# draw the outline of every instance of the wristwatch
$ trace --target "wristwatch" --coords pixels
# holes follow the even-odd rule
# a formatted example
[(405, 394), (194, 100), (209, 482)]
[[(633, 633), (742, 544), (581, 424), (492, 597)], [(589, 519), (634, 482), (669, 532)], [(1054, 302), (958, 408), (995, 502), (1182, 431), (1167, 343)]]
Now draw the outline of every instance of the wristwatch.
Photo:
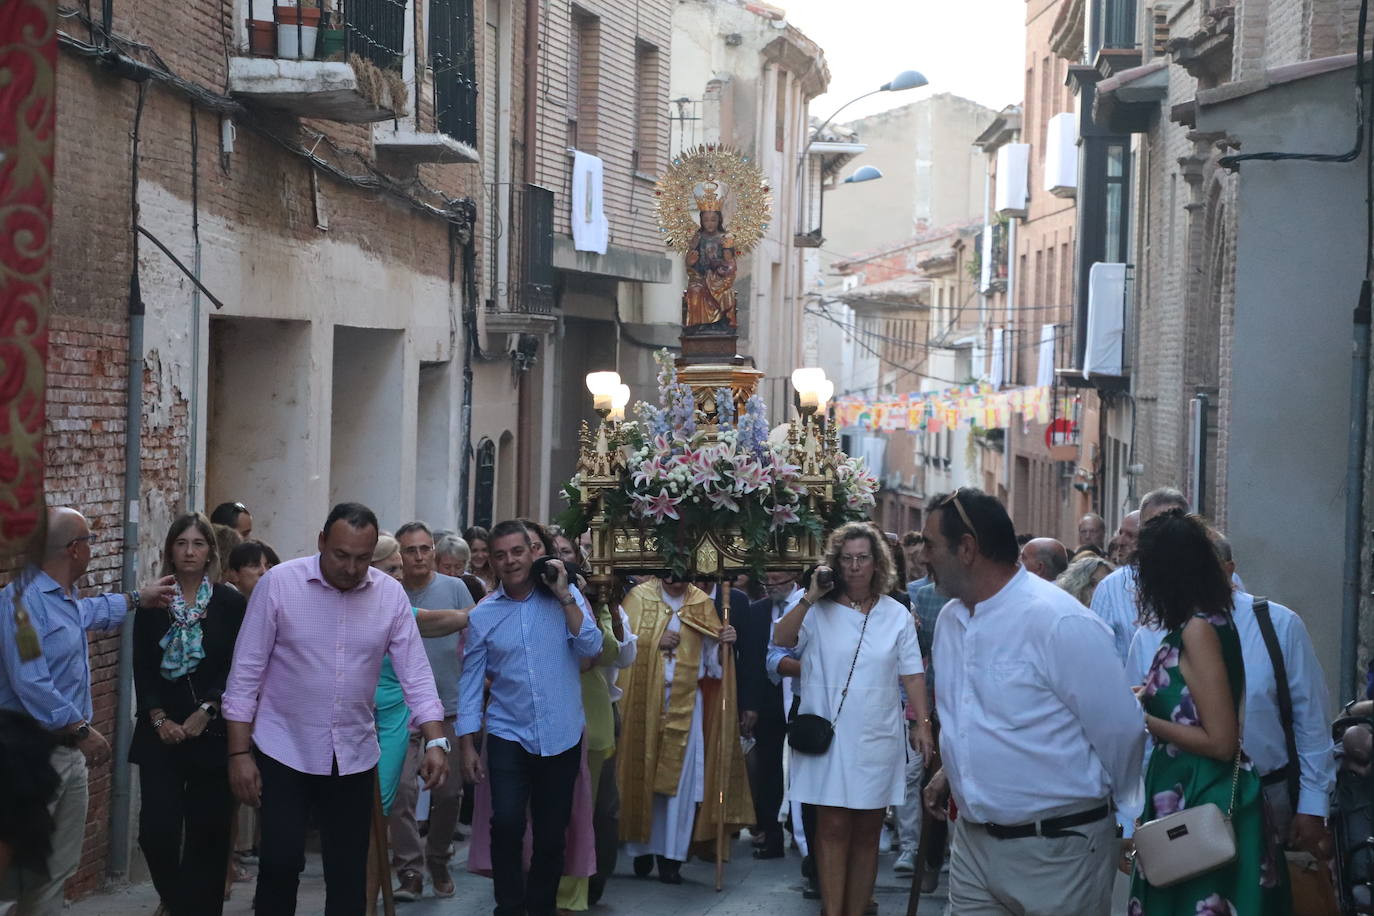
[(441, 737), (428, 741), (423, 748), (427, 751), (436, 747), (442, 749), (446, 755), (451, 752), (451, 745), (448, 737)]
[(219, 712), (215, 705), (208, 701), (200, 704), (199, 708), (206, 713), (209, 718), (213, 720), (218, 717)]
[(83, 721), (84, 722), (79, 723), (74, 732), (75, 737), (78, 742), (86, 740), (91, 735), (91, 728), (88, 723)]

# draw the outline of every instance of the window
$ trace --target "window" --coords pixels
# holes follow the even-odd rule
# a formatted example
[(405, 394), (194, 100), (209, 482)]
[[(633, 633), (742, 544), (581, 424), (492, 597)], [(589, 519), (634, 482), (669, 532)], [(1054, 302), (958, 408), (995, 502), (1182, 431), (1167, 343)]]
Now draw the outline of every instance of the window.
[(345, 46), (349, 54), (356, 53), (384, 70), (401, 71), (408, 18), (406, 12), (406, 0), (354, 0), (345, 8)]
[(1106, 147), (1105, 222), (1104, 230), (1105, 244), (1105, 259), (1109, 262), (1125, 262), (1127, 258), (1126, 244), (1129, 215), (1126, 197), (1127, 191), (1127, 150), (1123, 143), (1113, 143)]
[(1046, 278), (1044, 252), (1040, 250), (1035, 253), (1035, 298), (1031, 305), (1035, 307), (1040, 307), (1046, 304), (1046, 287), (1045, 282)]
[(433, 73), (437, 130), (457, 140), (475, 146), (477, 142), (477, 92), (474, 27), (473, 0), (431, 0), (430, 15), (429, 65)]
[(1095, 59), (1098, 52), (1104, 49), (1128, 49), (1136, 47), (1136, 0), (1093, 0), (1092, 32), (1089, 43), (1089, 60)]
[(1073, 259), (1072, 246), (1068, 241), (1061, 245), (1060, 268), (1062, 288), (1060, 292), (1060, 303), (1073, 303), (1073, 292), (1072, 288), (1073, 278), (1072, 272), (1073, 268)]
[(599, 86), (599, 42), (600, 24), (597, 18), (574, 6), (571, 13), (568, 59), (568, 95), (567, 100), (568, 146), (594, 153), (597, 148), (596, 104)]
[[(1056, 252), (1054, 246), (1050, 245), (1045, 252), (1044, 266), (1045, 274), (1044, 291), (1045, 295), (1041, 305), (1048, 306), (1057, 306), (1063, 303), (1059, 298), (1059, 290), (1056, 284)], [(1047, 323), (1056, 317), (1047, 312), (1035, 316), (1034, 324)]]
[(490, 439), (484, 438), (479, 442), (476, 452), (476, 478), (474, 490), (473, 524), (480, 527), (489, 528), (492, 524), (495, 480), (496, 446)]
[(1045, 56), (1041, 63), (1041, 90), (1038, 107), (1040, 113), (1038, 126), (1039, 130), (1039, 161), (1044, 164), (1048, 132), (1048, 122), (1056, 106), (1052, 98), (1051, 81), (1054, 70), (1049, 57)]
[(783, 70), (778, 68), (777, 73), (775, 92), (775, 149), (780, 152), (784, 151), (786, 134), (787, 112), (786, 98), (787, 80), (787, 73)]
[(655, 175), (659, 170), (658, 152), (660, 99), (660, 54), (658, 48), (648, 43), (636, 41), (635, 147), (632, 151), (632, 166), (635, 171)]

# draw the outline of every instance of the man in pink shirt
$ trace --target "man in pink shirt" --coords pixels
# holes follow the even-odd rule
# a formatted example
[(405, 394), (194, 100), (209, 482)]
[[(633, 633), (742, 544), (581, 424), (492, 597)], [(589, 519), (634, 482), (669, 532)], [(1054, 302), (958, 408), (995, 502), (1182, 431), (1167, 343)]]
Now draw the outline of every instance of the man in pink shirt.
[(444, 714), (409, 602), (399, 582), (369, 565), (379, 532), (375, 514), (358, 503), (335, 505), (318, 537), (319, 554), (278, 564), (261, 579), (250, 598), (221, 707), (228, 726), (229, 776), (234, 795), (245, 804), (261, 808), (261, 838), (256, 916), (294, 916), (306, 828), (312, 810), (320, 830), (326, 889), (325, 916), (361, 916), (366, 906), (366, 865), (375, 768), (379, 757), (373, 714), (374, 695), (383, 656), (390, 655), (407, 703), (427, 743), (420, 773), (429, 788), (440, 786), (448, 775), (448, 742), (443, 733)]

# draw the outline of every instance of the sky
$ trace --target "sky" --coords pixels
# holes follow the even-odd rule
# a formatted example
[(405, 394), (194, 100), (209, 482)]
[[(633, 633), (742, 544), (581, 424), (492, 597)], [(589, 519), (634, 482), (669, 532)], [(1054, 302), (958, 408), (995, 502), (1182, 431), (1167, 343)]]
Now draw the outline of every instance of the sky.
[(994, 109), (1020, 102), (1024, 83), (1024, 23), (1027, 0), (842, 0), (771, 0), (788, 13), (788, 20), (823, 48), (831, 73), (830, 92), (811, 101), (810, 113), (823, 120), (843, 104), (891, 80), (899, 72), (913, 68), (928, 77), (929, 87), (897, 93), (882, 93), (851, 105), (837, 121), (841, 123), (912, 102), (936, 92), (948, 92), (972, 99)]

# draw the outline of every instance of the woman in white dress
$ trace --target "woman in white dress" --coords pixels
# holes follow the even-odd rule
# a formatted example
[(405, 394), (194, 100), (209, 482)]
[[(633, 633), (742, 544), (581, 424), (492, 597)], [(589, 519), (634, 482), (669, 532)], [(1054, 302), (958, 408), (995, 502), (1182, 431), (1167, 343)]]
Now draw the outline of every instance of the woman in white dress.
[[(800, 713), (820, 716), (833, 723), (834, 737), (823, 754), (794, 754), (791, 792), (798, 801), (817, 805), (817, 836), (811, 838), (819, 872), (824, 916), (861, 916), (869, 905), (876, 875), (879, 842), (885, 809), (904, 800), (906, 752), (919, 753), (928, 761), (934, 751), (920, 652), (913, 617), (899, 602), (887, 596), (893, 581), (893, 562), (884, 536), (869, 523), (850, 523), (836, 530), (830, 538), (825, 565), (816, 568), (805, 596), (777, 623), (773, 642), (782, 647), (796, 647), (802, 663)], [(916, 712), (906, 742), (900, 683)]]

